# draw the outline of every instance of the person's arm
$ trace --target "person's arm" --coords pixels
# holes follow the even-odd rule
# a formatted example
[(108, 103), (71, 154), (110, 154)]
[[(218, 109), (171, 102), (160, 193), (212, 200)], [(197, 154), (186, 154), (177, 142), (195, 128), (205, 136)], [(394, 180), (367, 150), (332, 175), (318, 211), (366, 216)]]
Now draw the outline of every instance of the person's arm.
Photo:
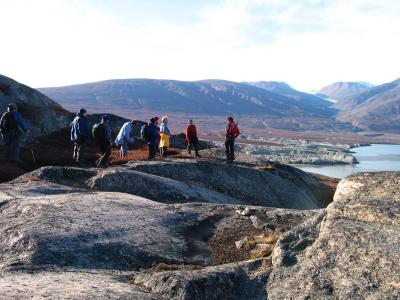
[(239, 126), (238, 128), (236, 124), (236, 128), (234, 138), (236, 139), (240, 134)]
[(18, 112), (14, 112), (13, 114), (16, 122), (19, 127), (25, 132), (27, 133), (29, 132), (28, 130), (25, 122), (21, 116)]

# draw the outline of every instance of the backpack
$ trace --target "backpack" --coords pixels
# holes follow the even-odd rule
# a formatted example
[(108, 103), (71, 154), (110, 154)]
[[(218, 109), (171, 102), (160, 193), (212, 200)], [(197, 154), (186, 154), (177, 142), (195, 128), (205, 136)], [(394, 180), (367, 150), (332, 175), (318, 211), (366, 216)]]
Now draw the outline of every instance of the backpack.
[(144, 124), (141, 128), (140, 132), (141, 138), (147, 142), (148, 142), (150, 138), (149, 135), (149, 128), (148, 124)]
[(100, 141), (105, 140), (105, 130), (103, 125), (105, 124), (101, 123), (99, 124), (95, 124), (92, 129), (92, 135), (94, 139), (95, 140)]
[(2, 122), (0, 130), (1, 130), (1, 133), (5, 133), (18, 128), (18, 124), (17, 123), (14, 115), (13, 112), (7, 112), (3, 115), (2, 120)]

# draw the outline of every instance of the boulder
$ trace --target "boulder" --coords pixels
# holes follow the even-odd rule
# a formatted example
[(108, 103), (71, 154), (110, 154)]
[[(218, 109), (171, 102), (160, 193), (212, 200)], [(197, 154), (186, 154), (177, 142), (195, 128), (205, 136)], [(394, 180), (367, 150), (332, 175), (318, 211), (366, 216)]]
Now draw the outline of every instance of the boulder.
[(318, 299), (396, 299), (400, 297), (400, 251), (400, 191), (398, 187), (400, 183), (400, 173), (384, 172), (386, 173), (367, 173), (354, 175), (341, 181), (338, 188), (334, 201), (324, 212), (284, 235), (279, 241), (273, 255), (273, 269), (268, 284), (268, 294), (271, 299), (301, 298)]

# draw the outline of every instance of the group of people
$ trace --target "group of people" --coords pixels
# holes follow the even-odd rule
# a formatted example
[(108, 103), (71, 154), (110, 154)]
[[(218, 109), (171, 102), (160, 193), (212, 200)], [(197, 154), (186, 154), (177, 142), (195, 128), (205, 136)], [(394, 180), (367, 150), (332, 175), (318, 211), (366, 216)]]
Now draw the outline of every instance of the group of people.
[[(123, 124), (115, 140), (112, 137), (112, 129), (109, 123), (110, 119), (110, 115), (103, 115), (99, 123), (95, 123), (90, 129), (87, 110), (82, 107), (70, 125), (70, 138), (74, 145), (73, 152), (73, 163), (79, 163), (83, 162), (83, 156), (87, 142), (92, 139), (96, 141), (101, 154), (100, 158), (96, 161), (96, 165), (102, 168), (106, 167), (113, 145), (120, 147), (120, 157), (128, 157), (129, 144), (135, 142), (134, 129), (138, 126), (138, 122), (134, 119)], [(2, 136), (4, 145), (3, 158), (4, 162), (14, 162), (21, 163), (20, 156), (20, 136), (24, 132), (30, 136), (30, 133), (25, 122), (22, 117), (18, 112), (14, 104), (9, 104), (6, 111), (2, 116), (0, 120), (0, 132)], [(140, 127), (140, 136), (148, 144), (148, 159), (153, 160), (159, 152), (160, 157), (165, 157), (170, 144), (171, 133), (168, 126), (168, 116), (163, 116), (159, 127), (159, 117), (155, 116), (147, 123)], [(232, 117), (228, 117), (227, 121), (225, 145), (226, 153), (226, 161), (229, 165), (235, 160), (234, 145), (236, 138), (241, 134), (237, 123), (235, 123)], [(193, 120), (189, 120), (186, 130), (186, 134), (187, 150), (190, 156), (193, 150), (196, 157), (200, 157), (198, 145), (199, 141), (196, 127)]]
[[(115, 140), (112, 140), (112, 130), (109, 124), (110, 116), (103, 115), (100, 123), (96, 123), (90, 131), (87, 119), (88, 115), (86, 110), (82, 108), (77, 114), (70, 126), (71, 136), (71, 140), (74, 144), (73, 160), (76, 164), (82, 162), (82, 157), (85, 145), (89, 139), (94, 139), (98, 144), (101, 155), (96, 163), (98, 167), (107, 167), (107, 162), (111, 153), (111, 149), (113, 145), (120, 147), (120, 157), (128, 157), (128, 149), (130, 144), (135, 142), (134, 130), (137, 126), (138, 122), (134, 119), (123, 124)], [(161, 125), (159, 126), (159, 117), (155, 116), (148, 123), (143, 125), (140, 129), (141, 138), (148, 144), (148, 159), (153, 160), (159, 152), (160, 157), (165, 157), (170, 146), (171, 133), (168, 124), (168, 116), (161, 117)], [(197, 134), (197, 128), (190, 119), (186, 131), (186, 135), (187, 149), (190, 156), (194, 150), (196, 157), (200, 157), (199, 153), (198, 144), (199, 140)]]

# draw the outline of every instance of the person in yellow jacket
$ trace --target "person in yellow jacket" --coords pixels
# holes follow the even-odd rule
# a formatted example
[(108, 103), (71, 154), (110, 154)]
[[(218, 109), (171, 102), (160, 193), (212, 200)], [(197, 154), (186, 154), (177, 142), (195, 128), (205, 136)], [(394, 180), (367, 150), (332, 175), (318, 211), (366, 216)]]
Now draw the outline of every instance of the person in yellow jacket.
[(162, 123), (160, 127), (160, 141), (159, 145), (160, 151), (160, 155), (161, 157), (165, 157), (167, 154), (167, 150), (170, 145), (170, 137), (171, 135), (168, 126), (168, 118), (169, 117), (166, 116), (162, 117)]

